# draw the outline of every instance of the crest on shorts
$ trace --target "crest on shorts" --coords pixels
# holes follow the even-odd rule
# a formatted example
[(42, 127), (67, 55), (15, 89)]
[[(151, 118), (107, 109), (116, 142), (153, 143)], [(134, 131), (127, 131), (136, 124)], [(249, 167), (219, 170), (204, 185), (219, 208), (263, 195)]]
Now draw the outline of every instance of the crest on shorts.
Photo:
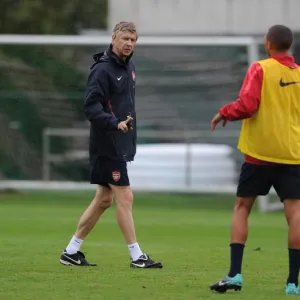
[(135, 73), (136, 72), (132, 71), (132, 77), (135, 82)]
[(116, 171), (112, 172), (112, 174), (113, 180), (117, 182), (117, 180), (118, 182), (121, 176), (119, 171)]

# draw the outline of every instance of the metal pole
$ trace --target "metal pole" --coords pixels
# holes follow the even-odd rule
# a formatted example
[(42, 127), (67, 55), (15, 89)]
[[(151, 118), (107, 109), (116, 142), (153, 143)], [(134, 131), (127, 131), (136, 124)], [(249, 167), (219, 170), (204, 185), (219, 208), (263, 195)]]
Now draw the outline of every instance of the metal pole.
[(43, 161), (42, 172), (42, 176), (44, 181), (49, 181), (50, 179), (50, 162), (49, 158), (50, 150), (50, 136), (47, 131), (47, 129), (46, 128), (43, 132)]
[(190, 134), (188, 129), (185, 129), (184, 133), (185, 133), (186, 152), (186, 160), (185, 158), (186, 164), (186, 168), (185, 172), (186, 174), (185, 179), (186, 187), (190, 187), (191, 185), (191, 151), (190, 138)]
[(254, 38), (252, 43), (248, 45), (248, 64), (249, 66), (256, 61), (259, 60), (259, 40), (256, 40)]

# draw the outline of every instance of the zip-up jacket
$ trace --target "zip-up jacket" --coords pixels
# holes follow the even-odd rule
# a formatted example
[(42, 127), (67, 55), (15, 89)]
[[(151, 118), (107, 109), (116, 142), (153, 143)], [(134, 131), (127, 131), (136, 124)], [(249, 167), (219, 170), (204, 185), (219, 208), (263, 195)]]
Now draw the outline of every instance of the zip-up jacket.
[[(89, 151), (91, 164), (96, 161), (99, 157), (122, 161), (133, 161), (136, 151), (136, 124), (135, 101), (135, 67), (130, 55), (124, 62), (112, 50), (112, 44), (105, 52), (93, 55), (94, 63), (91, 67), (91, 71), (87, 83), (84, 106), (85, 114), (90, 123), (90, 140)], [(118, 129), (118, 124), (122, 121), (126, 120), (129, 115), (133, 118), (132, 124), (133, 130), (129, 130), (125, 133)]]

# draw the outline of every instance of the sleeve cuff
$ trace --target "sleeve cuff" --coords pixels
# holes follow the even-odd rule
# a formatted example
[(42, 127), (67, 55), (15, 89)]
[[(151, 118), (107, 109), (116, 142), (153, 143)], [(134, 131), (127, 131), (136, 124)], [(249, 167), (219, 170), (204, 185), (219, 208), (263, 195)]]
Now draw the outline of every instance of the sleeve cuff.
[(219, 110), (219, 114), (224, 118), (226, 118), (225, 107), (223, 107)]
[(116, 117), (112, 116), (106, 119), (106, 120), (99, 118), (96, 119), (91, 122), (93, 124), (99, 129), (113, 130), (118, 130), (118, 125), (120, 121)]
[(115, 116), (111, 123), (112, 126), (111, 126), (113, 130), (118, 130), (118, 127), (119, 121)]

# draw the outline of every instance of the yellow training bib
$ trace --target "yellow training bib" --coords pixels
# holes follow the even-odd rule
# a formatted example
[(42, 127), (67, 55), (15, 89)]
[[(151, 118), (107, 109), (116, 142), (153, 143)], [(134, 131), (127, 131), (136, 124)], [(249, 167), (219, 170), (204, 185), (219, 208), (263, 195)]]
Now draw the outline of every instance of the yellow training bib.
[(271, 162), (286, 164), (300, 164), (300, 69), (293, 69), (283, 65), (271, 58), (257, 62), (261, 65), (263, 72), (263, 80), (260, 105), (255, 115), (251, 118), (243, 120), (238, 147), (241, 152), (258, 159)]

